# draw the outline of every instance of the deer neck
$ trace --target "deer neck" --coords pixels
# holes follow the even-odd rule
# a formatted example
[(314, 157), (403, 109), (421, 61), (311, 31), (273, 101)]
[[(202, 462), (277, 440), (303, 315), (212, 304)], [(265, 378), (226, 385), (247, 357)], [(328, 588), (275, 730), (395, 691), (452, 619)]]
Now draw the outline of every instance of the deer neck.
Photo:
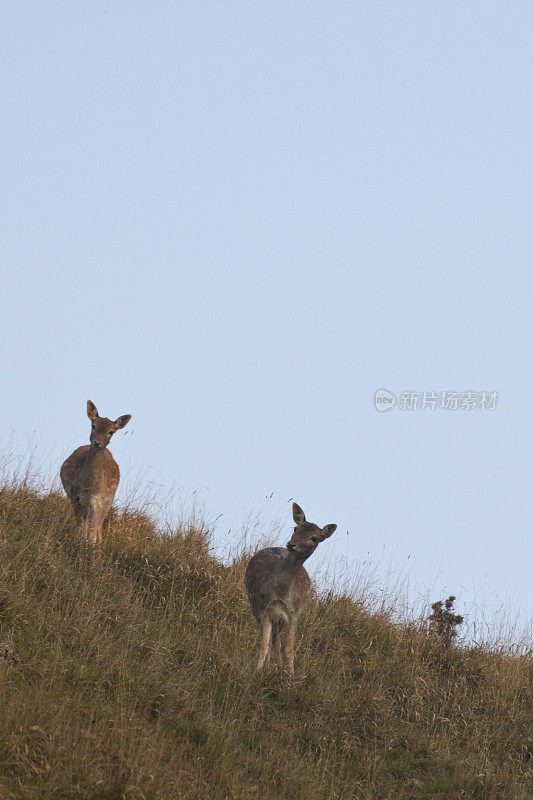
[(85, 469), (88, 475), (99, 470), (100, 465), (104, 463), (106, 459), (107, 448), (99, 449), (90, 444), (90, 446), (85, 461)]
[(278, 568), (275, 575), (275, 584), (277, 596), (281, 599), (286, 598), (291, 589), (298, 570), (305, 560), (302, 556), (296, 553), (289, 551), (287, 555)]

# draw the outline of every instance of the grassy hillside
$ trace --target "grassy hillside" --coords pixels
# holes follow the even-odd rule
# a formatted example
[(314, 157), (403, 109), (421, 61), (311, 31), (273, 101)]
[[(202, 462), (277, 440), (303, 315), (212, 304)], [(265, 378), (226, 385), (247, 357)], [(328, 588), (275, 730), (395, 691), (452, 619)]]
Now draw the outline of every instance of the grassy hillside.
[(386, 615), (373, 613), (360, 600), (336, 594), (315, 601), (300, 622), (295, 676), (292, 681), (272, 668), (253, 675), (258, 635), (243, 589), (244, 554), (229, 568), (210, 556), (208, 532), (185, 525), (162, 537), (142, 514), (119, 514), (110, 521), (100, 558), (88, 558), (76, 535), (67, 501), (59, 494), (40, 495), (27, 487), (10, 485), (0, 490), (0, 798), (71, 800), (173, 800), (246, 800), (250, 798), (304, 800), (377, 799), (526, 800), (531, 776), (528, 665), (526, 657), (479, 649), (445, 648), (418, 625), (396, 626)]

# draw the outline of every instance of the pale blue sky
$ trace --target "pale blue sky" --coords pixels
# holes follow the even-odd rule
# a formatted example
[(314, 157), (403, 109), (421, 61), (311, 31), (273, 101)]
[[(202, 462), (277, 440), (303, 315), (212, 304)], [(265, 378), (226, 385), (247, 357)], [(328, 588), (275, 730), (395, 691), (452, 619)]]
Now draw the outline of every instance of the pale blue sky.
[[(58, 461), (89, 437), (84, 405), (90, 396), (104, 416), (132, 413), (132, 422), (111, 446), (126, 482), (141, 474), (148, 484), (200, 495), (222, 539), (251, 513), (290, 522), (288, 499), (295, 497), (314, 522), (339, 524), (327, 554), (391, 561), (437, 598), (453, 592), (462, 606), (481, 601), (490, 610), (505, 602), (531, 609), (532, 314), (532, 149), (533, 5), (519, 2), (150, 2), (4, 2), (0, 8), (1, 151), (2, 367), (1, 438), (21, 448), (32, 436), (43, 456)], [(372, 397), (380, 386), (392, 391), (497, 390), (500, 404), (493, 412), (375, 412)]]

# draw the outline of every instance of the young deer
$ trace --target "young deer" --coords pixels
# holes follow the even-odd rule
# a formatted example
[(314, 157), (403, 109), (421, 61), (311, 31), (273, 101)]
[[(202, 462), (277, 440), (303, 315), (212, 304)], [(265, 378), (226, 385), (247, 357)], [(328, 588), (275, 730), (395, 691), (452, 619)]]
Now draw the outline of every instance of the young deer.
[(293, 518), (296, 526), (290, 540), (285, 548), (281, 547), (266, 548), (254, 555), (248, 564), (245, 575), (245, 585), (252, 611), (261, 628), (261, 638), (260, 653), (256, 671), (260, 669), (269, 658), (272, 647), (278, 664), (281, 668), (282, 662), (280, 635), (285, 633), (285, 652), (289, 674), (294, 673), (294, 646), (296, 629), (299, 615), (311, 598), (311, 581), (302, 563), (312, 555), (319, 543), (332, 535), (337, 528), (336, 524), (330, 524), (321, 529), (317, 525), (307, 522), (303, 510), (293, 502)]
[(119, 468), (107, 446), (113, 434), (118, 430), (124, 428), (131, 418), (129, 414), (121, 416), (114, 421), (99, 416), (93, 401), (87, 400), (87, 415), (92, 423), (90, 438), (90, 444), (77, 448), (64, 462), (60, 471), (61, 480), (66, 493), (72, 504), (76, 520), (92, 543), (97, 544), (101, 542), (103, 522), (111, 508), (120, 478)]

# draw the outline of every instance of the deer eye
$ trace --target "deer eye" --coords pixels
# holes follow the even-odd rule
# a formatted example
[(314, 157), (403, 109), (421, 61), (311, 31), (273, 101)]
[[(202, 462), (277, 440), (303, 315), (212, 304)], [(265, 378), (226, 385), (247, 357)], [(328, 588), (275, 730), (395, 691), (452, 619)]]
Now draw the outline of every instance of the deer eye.
[(318, 539), (318, 537), (316, 536), (312, 536), (311, 539), (312, 542), (316, 542)]

